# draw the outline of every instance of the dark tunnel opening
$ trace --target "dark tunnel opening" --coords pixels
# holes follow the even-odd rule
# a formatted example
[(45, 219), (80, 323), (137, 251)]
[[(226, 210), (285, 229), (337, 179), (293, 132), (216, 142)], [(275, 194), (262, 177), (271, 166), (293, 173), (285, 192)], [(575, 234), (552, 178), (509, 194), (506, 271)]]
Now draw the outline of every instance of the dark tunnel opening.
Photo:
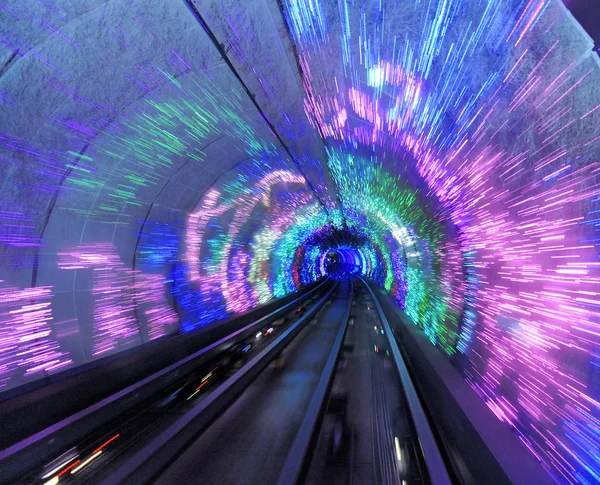
[(332, 278), (346, 278), (360, 273), (363, 266), (359, 250), (351, 248), (336, 248), (338, 249), (327, 251), (324, 259), (325, 273)]

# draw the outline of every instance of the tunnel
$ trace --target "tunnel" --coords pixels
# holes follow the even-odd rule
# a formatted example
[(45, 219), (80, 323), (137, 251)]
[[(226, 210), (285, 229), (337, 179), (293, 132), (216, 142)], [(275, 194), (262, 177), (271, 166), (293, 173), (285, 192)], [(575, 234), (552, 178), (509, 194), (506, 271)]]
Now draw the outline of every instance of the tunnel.
[[(393, 332), (398, 343), (370, 346), (384, 358), (405, 360), (437, 443), (455, 451), (462, 446), (485, 473), (484, 447), (507, 483), (600, 484), (600, 5), (590, 0), (6, 0), (0, 3), (0, 418), (5, 429), (0, 460), (7, 462), (6, 483), (67, 483), (87, 458), (72, 453), (78, 438), (52, 434), (84, 410), (97, 409), (149, 376), (219, 343), (230, 334), (322, 285), (335, 285), (339, 301), (359, 291), (368, 315), (386, 314), (392, 330), (376, 323), (375, 332)], [(440, 453), (455, 483), (503, 483), (468, 470), (470, 461)], [(63, 453), (64, 475), (47, 472)], [(35, 440), (49, 452), (22, 455)], [(113, 445), (89, 445), (94, 459)], [(359, 325), (362, 313), (348, 309), (349, 324)], [(276, 357), (272, 366), (289, 367), (292, 360)], [(254, 339), (280, 330), (270, 323)], [(335, 401), (336, 383), (328, 387), (330, 409)], [(298, 319), (310, 307), (298, 302)], [(431, 471), (421, 483), (438, 483)], [(424, 373), (431, 367), (431, 387)], [(408, 479), (382, 483), (416, 483)]]

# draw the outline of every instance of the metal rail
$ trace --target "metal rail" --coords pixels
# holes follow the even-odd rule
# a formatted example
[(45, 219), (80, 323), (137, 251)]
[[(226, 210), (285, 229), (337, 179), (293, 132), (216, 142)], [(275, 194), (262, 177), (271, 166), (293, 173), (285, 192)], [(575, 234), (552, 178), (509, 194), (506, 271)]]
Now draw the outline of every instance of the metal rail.
[(399, 375), (416, 431), (418, 440), (426, 465), (431, 482), (435, 485), (451, 485), (451, 480), (430, 426), (407, 368), (391, 329), (390, 325), (374, 292), (363, 278), (359, 278), (367, 288), (373, 299), (389, 343), (393, 359)]
[[(51, 459), (56, 456), (56, 449), (55, 445), (50, 450), (46, 445), (47, 441), (54, 434), (60, 431), (67, 431), (67, 438), (65, 438), (65, 446), (81, 438), (80, 434), (86, 431), (87, 427), (81, 425), (80, 421), (86, 418), (93, 418), (94, 414), (109, 406), (129, 397), (141, 391), (143, 387), (151, 385), (170, 373), (178, 370), (207, 353), (255, 327), (276, 316), (303, 301), (322, 288), (330, 279), (326, 279), (320, 284), (305, 294), (299, 297), (257, 320), (155, 373), (56, 423), (5, 449), (0, 451), (0, 475), (4, 478), (16, 477), (30, 469), (32, 461), (41, 462)], [(103, 417), (102, 422), (95, 422), (94, 426), (100, 426), (114, 416), (109, 417)], [(118, 414), (127, 410), (119, 408), (114, 414)]]
[(205, 428), (221, 413), (228, 407), (231, 403), (281, 351), (291, 341), (326, 302), (336, 288), (336, 284), (301, 318), (227, 380), (218, 387), (209, 395), (181, 417), (167, 429), (129, 459), (117, 470), (103, 481), (101, 485), (111, 485), (117, 483), (145, 483), (150, 482), (160, 474), (198, 435)]
[(292, 485), (300, 482), (309, 455), (309, 451), (319, 424), (335, 371), (335, 367), (341, 350), (348, 324), (352, 307), (354, 285), (351, 281), (349, 302), (330, 354), (318, 382), (301, 425), (286, 458), (278, 479), (278, 485)]

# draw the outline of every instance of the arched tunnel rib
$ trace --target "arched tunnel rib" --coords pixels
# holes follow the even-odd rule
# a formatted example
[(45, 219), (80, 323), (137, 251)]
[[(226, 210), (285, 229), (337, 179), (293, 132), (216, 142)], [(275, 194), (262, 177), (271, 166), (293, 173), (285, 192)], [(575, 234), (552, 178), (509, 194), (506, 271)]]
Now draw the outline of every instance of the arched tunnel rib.
[[(15, 480), (57, 483), (76, 480), (89, 447), (93, 457), (88, 471), (102, 468), (109, 451), (96, 442), (132, 412), (129, 390), (179, 362), (191, 362), (228, 335), (236, 349), (238, 332), (328, 280), (345, 287), (364, 279), (397, 345), (445, 465), (454, 481), (480, 484), (487, 471), (503, 483), (600, 483), (599, 295), (600, 113), (599, 7), (587, 0), (346, 0), (158, 1), (86, 0), (31, 3), (9, 0), (0, 7), (0, 407), (4, 429), (0, 467), (12, 460)], [(427, 460), (412, 450), (410, 471), (398, 465), (415, 423), (399, 426), (384, 409), (394, 383), (377, 376), (393, 367), (392, 356), (363, 346), (376, 337), (367, 333), (372, 307), (367, 303), (349, 333), (362, 358), (342, 349), (326, 393), (309, 442), (318, 450), (303, 459), (299, 479), (317, 483), (338, 458), (354, 470), (359, 452), (371, 446), (383, 465), (369, 471), (372, 482), (428, 481)], [(373, 443), (362, 442), (329, 414), (339, 403), (337, 391), (354, 377), (371, 401), (349, 396), (348, 422), (355, 433), (364, 424), (356, 415), (382, 409), (381, 421), (371, 416)], [(282, 387), (304, 372), (313, 347), (295, 342), (294, 371), (277, 378)], [(358, 447), (329, 457), (325, 437), (328, 427)], [(93, 407), (85, 438), (58, 426)], [(328, 317), (306, 325), (315, 343), (336, 323)], [(277, 389), (266, 385), (265, 406), (281, 410)], [(59, 476), (49, 472), (68, 456), (76, 465)], [(390, 430), (407, 432), (399, 456)], [(31, 451), (47, 438), (45, 453)], [(167, 391), (151, 388), (145, 400)], [(335, 480), (350, 480), (338, 466)], [(235, 451), (243, 442), (222, 445)], [(398, 403), (399, 415), (412, 412)]]
[(210, 27), (205, 21), (193, 0), (185, 0), (185, 2), (205, 31), (220, 54), (222, 59), (224, 60), (238, 81), (249, 98), (252, 102), (271, 131), (284, 148), (285, 152), (289, 155), (290, 159), (298, 171), (304, 176), (306, 183), (313, 193), (315, 197), (319, 202), (326, 213), (327, 208), (320, 198), (318, 194), (315, 190), (311, 182), (307, 178), (300, 165), (278, 132), (276, 127), (271, 123), (257, 101), (255, 96), (248, 88), (244, 81), (240, 76), (235, 67), (228, 58), (228, 54), (224, 47), (218, 40)]

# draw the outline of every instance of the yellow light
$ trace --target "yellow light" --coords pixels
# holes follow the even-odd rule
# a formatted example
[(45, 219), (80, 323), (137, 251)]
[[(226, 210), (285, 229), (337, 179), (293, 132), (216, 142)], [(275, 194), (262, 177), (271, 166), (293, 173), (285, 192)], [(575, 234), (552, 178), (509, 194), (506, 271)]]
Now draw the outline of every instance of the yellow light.
[(84, 467), (101, 454), (102, 454), (102, 450), (99, 451), (95, 453), (86, 460), (72, 470), (71, 469), (71, 474), (75, 474)]
[(399, 442), (398, 437), (395, 437), (395, 446), (397, 459), (398, 461), (402, 461), (402, 454)]

